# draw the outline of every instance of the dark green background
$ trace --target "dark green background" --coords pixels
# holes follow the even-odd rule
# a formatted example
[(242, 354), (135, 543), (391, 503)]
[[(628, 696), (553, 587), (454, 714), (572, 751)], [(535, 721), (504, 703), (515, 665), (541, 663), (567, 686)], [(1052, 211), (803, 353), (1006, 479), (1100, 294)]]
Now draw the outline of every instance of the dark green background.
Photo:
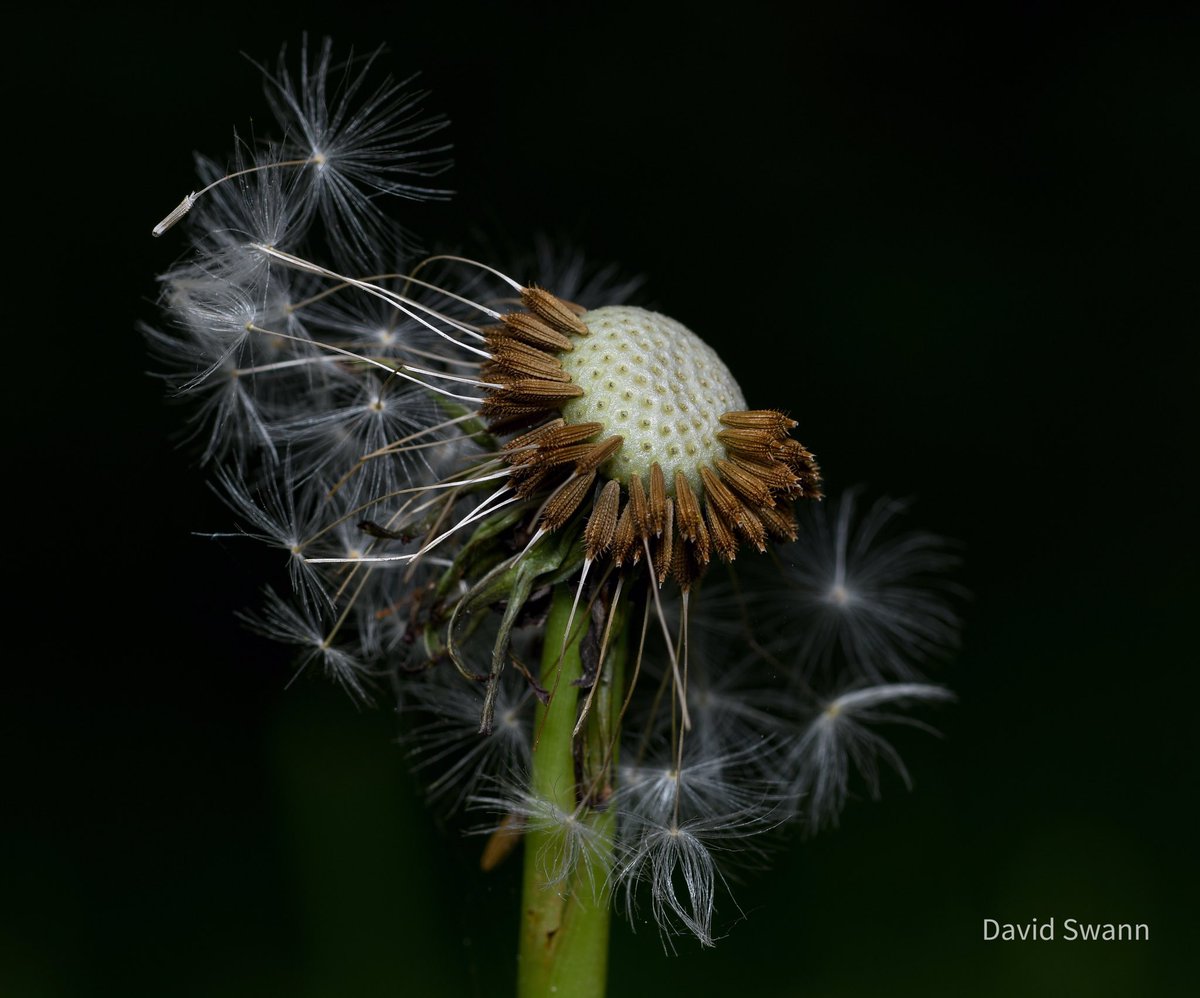
[[(899, 737), (917, 783), (910, 795), (893, 778), (882, 803), (852, 802), (837, 833), (787, 845), (720, 915), (728, 934), (714, 950), (664, 955), (653, 926), (616, 924), (613, 994), (836, 996), (1179, 995), (1194, 974), (1197, 881), (1194, 843), (1196, 606), (1194, 522), (1200, 22), (1196, 13), (1076, 11), (1033, 3), (944, 10), (857, 4), (806, 12), (738, 4), (716, 21), (696, 13), (370, 5), (343, 11), (294, 4), (276, 10), (191, 7), (147, 17), (54, 9), (42, 25), (9, 39), (8, 210), (10, 244), (8, 342), (10, 588), (5, 718), (0, 994), (19, 996), (505, 996), (514, 973), (515, 870), (476, 874), (477, 843), (429, 819), (406, 767), (388, 705), (360, 712), (332, 685), (291, 677), (287, 653), (242, 632), (232, 612), (255, 602), (269, 556), (191, 535), (230, 525), (189, 456), (171, 444), (184, 412), (164, 404), (133, 323), (155, 318), (153, 279), (183, 244), (148, 230), (192, 186), (191, 149), (224, 156), (234, 127), (268, 120), (254, 71), (237, 53), (268, 59), (303, 29), (364, 49), (387, 41), (395, 74), (418, 70), (454, 123), (456, 201), (407, 212), (415, 230), (470, 247), (477, 234), (520, 247), (538, 230), (569, 235), (594, 258), (647, 274), (649, 299), (722, 351), (753, 405), (789, 407), (836, 490), (855, 484), (917, 499), (912, 522), (962, 540), (970, 591), (964, 652), (937, 674), (961, 699), (937, 718), (946, 738)], [(983, 943), (982, 919), (1149, 922), (1149, 944)]]

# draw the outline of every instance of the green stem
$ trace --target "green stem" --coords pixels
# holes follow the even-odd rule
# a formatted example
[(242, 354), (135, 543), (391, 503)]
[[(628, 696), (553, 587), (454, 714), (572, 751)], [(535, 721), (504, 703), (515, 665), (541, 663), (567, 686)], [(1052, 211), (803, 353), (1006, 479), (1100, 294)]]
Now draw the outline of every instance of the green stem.
[[(625, 653), (623, 614), (616, 606), (609, 648), (599, 670), (598, 685), (580, 747), (581, 772), (577, 781), (575, 729), (581, 690), (572, 684), (582, 673), (580, 650), (591, 614), (580, 606), (560, 660), (573, 599), (571, 587), (556, 587), (545, 631), (541, 683), (554, 694), (550, 705), (537, 707), (531, 788), (534, 795), (589, 826), (603, 847), (590, 853), (561, 881), (549, 884), (545, 858), (563, 855), (566, 831), (558, 827), (526, 830), (525, 859), (518, 975), (518, 998), (603, 998), (605, 992), (610, 912), (610, 883), (615, 813), (603, 806), (612, 790), (610, 775), (616, 760), (610, 755), (619, 722)], [(590, 806), (580, 805), (580, 795), (587, 795)]]

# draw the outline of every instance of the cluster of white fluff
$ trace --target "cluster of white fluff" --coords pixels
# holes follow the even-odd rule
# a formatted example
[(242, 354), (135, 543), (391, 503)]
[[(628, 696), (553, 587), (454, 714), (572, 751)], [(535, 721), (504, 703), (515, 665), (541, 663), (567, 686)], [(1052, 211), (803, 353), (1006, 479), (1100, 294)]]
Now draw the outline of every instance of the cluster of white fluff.
[[(380, 53), (340, 61), (327, 41), (313, 53), (306, 44), (262, 73), (277, 133), (238, 142), (228, 167), (198, 156), (199, 187), (154, 232), (165, 237), (178, 221), (190, 242), (185, 254), (160, 277), (166, 323), (146, 330), (159, 369), (187, 410), (193, 437), (242, 533), (280, 550), (290, 582), (271, 591), (251, 620), (265, 633), (299, 647), (304, 666), (321, 668), (357, 697), (394, 688), (409, 719), (409, 745), (434, 802), (448, 811), (477, 807), (499, 821), (562, 830), (559, 854), (540, 857), (547, 880), (564, 879), (582, 863), (620, 891), (630, 914), (646, 902), (666, 935), (682, 931), (710, 944), (725, 870), (763, 855), (764, 833), (794, 819), (811, 831), (833, 823), (858, 784), (876, 795), (883, 766), (908, 775), (880, 726), (913, 723), (910, 708), (950, 699), (946, 689), (920, 680), (923, 664), (953, 649), (957, 636), (956, 593), (943, 581), (956, 558), (938, 537), (895, 530), (896, 503), (879, 502), (861, 515), (852, 496), (799, 510), (800, 537), (765, 556), (743, 555), (737, 575), (714, 570), (686, 604), (664, 587), (659, 608), (629, 615), (640, 676), (623, 725), (616, 792), (603, 806), (617, 810), (615, 841), (528, 789), (535, 684), (511, 666), (498, 683), (491, 735), (479, 735), (482, 687), (455, 671), (421, 615), (433, 599), (451, 609), (493, 565), (464, 563), (469, 537), (518, 530), (520, 505), (503, 493), (503, 475), (477, 470), (495, 443), (476, 411), (486, 389), (478, 368), (488, 355), (474, 325), (488, 321), (513, 286), (499, 271), (447, 257), (426, 263), (383, 210), (386, 199), (440, 197), (431, 179), (445, 167), (444, 121), (422, 109), (427, 96), (379, 75)], [(519, 276), (589, 307), (625, 302), (638, 285), (554, 256), (542, 245)], [(652, 611), (688, 645), (690, 732), (681, 744), (670, 700), (666, 649)], [(537, 661), (539, 594), (535, 591), (511, 638), (514, 661)], [(488, 653), (483, 627), (463, 638), (463, 654)], [(503, 541), (518, 552), (525, 537)]]

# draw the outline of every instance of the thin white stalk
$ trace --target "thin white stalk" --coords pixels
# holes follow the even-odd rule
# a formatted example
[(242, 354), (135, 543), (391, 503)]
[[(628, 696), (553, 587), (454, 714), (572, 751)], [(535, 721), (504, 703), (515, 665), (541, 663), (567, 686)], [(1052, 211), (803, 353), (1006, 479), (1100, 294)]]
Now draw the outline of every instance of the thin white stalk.
[(653, 595), (656, 612), (663, 634), (672, 666), (674, 683), (681, 711), (681, 719), (684, 730), (690, 730), (691, 724), (686, 698), (685, 688), (674, 646), (666, 621), (654, 576), (655, 571), (647, 537), (642, 539), (651, 576), (647, 584)]
[(488, 352), (457, 340), (415, 311), (436, 315), (452, 327), (478, 335), (460, 323), (441, 315), (434, 310), (397, 293), (368, 282), (355, 279), (264, 244), (252, 243), (251, 247), (294, 268), (343, 282), (366, 292), (387, 302), (409, 317), (420, 323), (433, 332), (464, 350), (489, 359)]
[(306, 344), (325, 351), (343, 356), (374, 366), (425, 388), (430, 391), (458, 400), (481, 404), (485, 399), (457, 394), (427, 383), (406, 373), (402, 370), (377, 360), (349, 350), (309, 339), (268, 329), (249, 322), (246, 330), (257, 332), (274, 337)]

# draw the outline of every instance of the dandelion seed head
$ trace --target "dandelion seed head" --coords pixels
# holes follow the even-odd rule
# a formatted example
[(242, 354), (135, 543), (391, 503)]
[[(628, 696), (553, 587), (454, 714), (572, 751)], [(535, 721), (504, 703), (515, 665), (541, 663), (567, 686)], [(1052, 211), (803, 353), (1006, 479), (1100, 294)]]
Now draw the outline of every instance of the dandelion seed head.
[(403, 710), (415, 722), (403, 740), (417, 769), (427, 776), (426, 788), (430, 799), (449, 813), (458, 809), (473, 795), (480, 794), (491, 787), (522, 783), (529, 764), (532, 698), (522, 680), (509, 672), (499, 685), (496, 710), (497, 724), (491, 737), (479, 735), (479, 717), (482, 692), (477, 686), (464, 684), (451, 669), (433, 669), (423, 682), (410, 684)]
[(835, 825), (850, 794), (851, 777), (857, 772), (872, 799), (881, 796), (881, 765), (893, 769), (907, 787), (911, 787), (911, 778), (897, 750), (874, 728), (880, 725), (906, 725), (933, 733), (930, 727), (905, 712), (913, 706), (953, 701), (953, 693), (941, 686), (919, 683), (890, 683), (846, 691), (810, 708), (810, 720), (788, 750), (794, 780), (793, 791), (812, 832)]
[[(480, 411), (497, 431), (533, 426), (506, 444), (513, 470), (509, 484), (519, 498), (551, 485), (538, 516), (538, 537), (586, 518), (585, 557), (589, 563), (605, 555), (618, 567), (646, 560), (660, 586), (671, 576), (685, 593), (704, 574), (714, 553), (723, 561), (734, 561), (743, 543), (764, 552), (769, 537), (794, 538), (795, 526), (788, 500), (820, 497), (820, 475), (814, 456), (790, 434), (796, 423), (775, 410), (747, 410), (739, 387), (717, 355), (681, 324), (645, 309), (614, 305), (585, 312), (544, 289), (517, 286), (526, 311), (505, 312), (485, 337), (492, 358), (482, 367), (489, 387)], [(586, 503), (596, 485), (603, 486), (587, 514)]]
[[(856, 517), (853, 499), (801, 523), (795, 507), (822, 496), (817, 459), (792, 433), (800, 425), (779, 409), (751, 409), (732, 371), (702, 339), (678, 321), (629, 303), (639, 281), (585, 268), (580, 255), (556, 256), (539, 240), (521, 270), (450, 255), (410, 260), (377, 195), (437, 196), (412, 182), (445, 165), (426, 140), (445, 124), (391, 77), (372, 83), (382, 50), (341, 62), (326, 39), (313, 52), (307, 40), (262, 74), (282, 135), (275, 141), (239, 140), (231, 173), (200, 157), (200, 186), (153, 230), (192, 233), (191, 254), (161, 277), (168, 327), (146, 332), (169, 384), (194, 401), (193, 425), (241, 532), (278, 549), (292, 597), (270, 590), (251, 626), (300, 650), (300, 668), (319, 668), (361, 700), (390, 678), (409, 729), (404, 741), (438, 808), (488, 811), (488, 828), (510, 841), (524, 831), (535, 874), (558, 895), (589, 888), (603, 902), (620, 885), (630, 914), (643, 892), (666, 939), (682, 931), (708, 946), (729, 866), (760, 855), (759, 834), (800, 813), (813, 828), (835, 821), (857, 778), (875, 795), (882, 768), (908, 774), (877, 725), (913, 722), (907, 709), (946, 698), (939, 688), (912, 681), (914, 666), (952, 645), (958, 622), (951, 603), (926, 583), (953, 562), (931, 535), (885, 533), (894, 503)], [(779, 543), (785, 573), (740, 590), (739, 553)], [(565, 765), (548, 777), (534, 748), (544, 734)], [(560, 684), (569, 642), (576, 674)], [(705, 577), (721, 561), (729, 579)], [(508, 275), (535, 274), (543, 286)]]
[(958, 644), (960, 591), (947, 579), (960, 560), (946, 540), (928, 532), (899, 529), (897, 520), (908, 504), (884, 497), (862, 511), (857, 493), (852, 491), (833, 503), (805, 510), (798, 520), (798, 539), (783, 550), (785, 568), (783, 582), (767, 594), (768, 617), (777, 629), (785, 628), (790, 647), (786, 655), (810, 676), (830, 677), (843, 668), (867, 681), (917, 678), (924, 662), (944, 656)]
[(281, 156), (305, 164), (310, 185), (309, 211), (319, 213), (330, 237), (344, 256), (362, 262), (370, 260), (384, 244), (395, 242), (394, 231), (374, 199), (381, 193), (415, 199), (445, 197), (445, 191), (416, 182), (443, 172), (448, 166), (446, 145), (430, 147), (426, 141), (447, 125), (444, 117), (423, 113), (421, 105), (425, 95), (387, 77), (373, 84), (371, 68), (382, 52), (382, 47), (362, 58), (336, 61), (331, 40), (324, 38), (314, 54), (305, 35), (299, 47), (299, 70), (295, 72), (285, 49), (274, 72), (262, 67), (267, 98), (286, 137)]
[[(502, 781), (494, 792), (474, 795), (468, 802), (471, 806), (518, 819), (526, 831), (549, 832), (539, 852), (529, 858), (547, 886), (560, 885), (573, 878), (577, 884), (585, 884), (594, 898), (599, 898), (608, 885), (610, 858), (614, 843), (608, 830), (576, 809), (569, 809), (522, 786), (505, 786)], [(480, 831), (494, 831), (500, 826), (490, 825)]]
[(640, 891), (649, 890), (651, 909), (666, 948), (674, 949), (673, 936), (690, 933), (704, 946), (714, 946), (713, 922), (719, 889), (732, 901), (727, 879), (717, 860), (736, 848), (743, 865), (762, 858), (754, 839), (773, 826), (759, 811), (747, 814), (728, 813), (689, 820), (628, 817), (617, 876), (629, 920), (634, 923)]

